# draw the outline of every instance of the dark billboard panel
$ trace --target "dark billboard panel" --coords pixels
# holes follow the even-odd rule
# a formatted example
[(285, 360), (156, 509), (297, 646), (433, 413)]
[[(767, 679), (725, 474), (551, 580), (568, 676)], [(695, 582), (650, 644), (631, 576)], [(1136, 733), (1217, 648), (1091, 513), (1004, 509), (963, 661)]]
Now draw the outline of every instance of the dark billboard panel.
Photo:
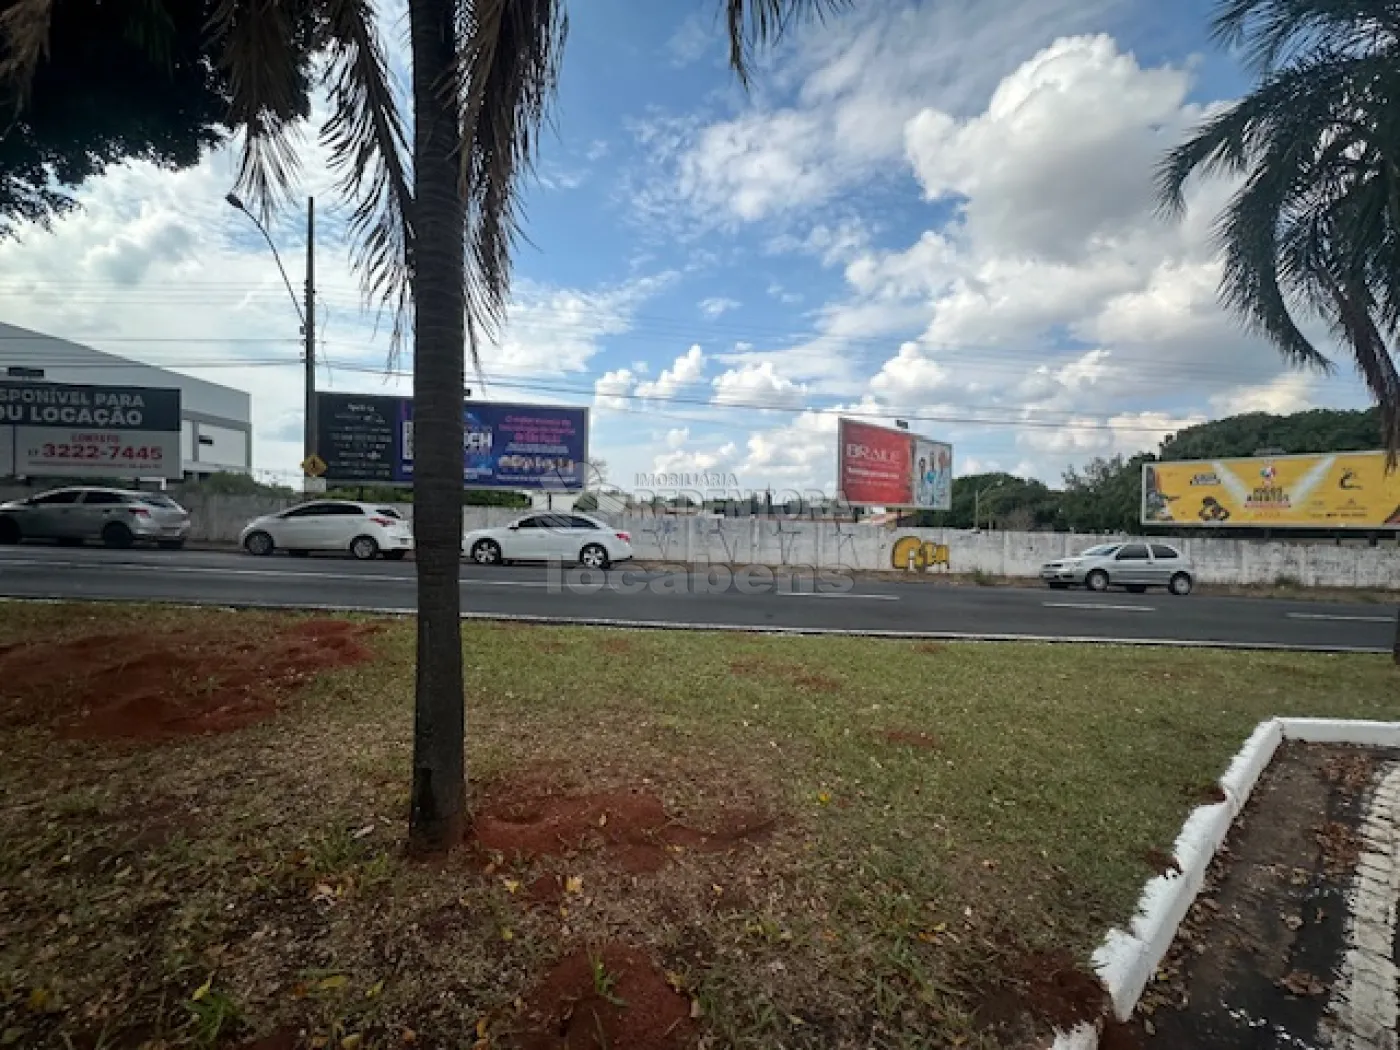
[[(582, 490), (586, 476), (588, 409), (563, 406), (464, 402), (464, 488), (560, 490)], [(318, 453), (327, 464), (326, 478), (330, 483), (407, 484), (413, 482), (414, 454), (413, 401), (407, 397), (322, 393), (318, 395)]]

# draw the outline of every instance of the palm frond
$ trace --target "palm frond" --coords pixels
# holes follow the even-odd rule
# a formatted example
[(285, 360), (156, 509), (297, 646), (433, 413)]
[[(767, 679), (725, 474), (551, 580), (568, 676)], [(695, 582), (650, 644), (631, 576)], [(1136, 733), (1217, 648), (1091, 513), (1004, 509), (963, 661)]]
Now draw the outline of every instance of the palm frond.
[[(1289, 308), (1285, 287), (1297, 292), (1305, 288), (1309, 275), (1299, 255), (1282, 254), (1281, 239), (1290, 227), (1287, 211), (1301, 170), (1280, 157), (1273, 166), (1262, 166), (1233, 198), (1217, 222), (1216, 235), (1224, 256), (1219, 296), (1226, 307), (1241, 317), (1249, 328), (1268, 338), (1290, 363), (1329, 371), (1332, 363), (1316, 349), (1298, 327)], [(1304, 305), (1316, 311), (1318, 304), (1304, 299)], [(1289, 262), (1296, 259), (1300, 264), (1291, 268)]]
[(462, 120), (461, 188), (467, 208), (467, 321), (470, 353), (479, 372), (479, 340), (497, 331), (503, 320), (510, 289), (512, 251), (520, 233), (520, 184), (536, 158), (539, 135), (557, 86), (560, 60), (567, 35), (567, 20), (560, 0), (459, 0), (460, 63), (458, 74)]
[(294, 5), (278, 0), (220, 0), (210, 17), (210, 29), (220, 48), (220, 63), (229, 80), (231, 92), (230, 123), (244, 134), (237, 187), (265, 219), (284, 201), (299, 172), (296, 135), (299, 122), (306, 116), (308, 47), (302, 46), (304, 26), (299, 23)]
[(1383, 336), (1373, 318), (1371, 297), (1363, 285), (1333, 281), (1330, 290), (1333, 297), (1337, 332), (1346, 341), (1352, 352), (1358, 368), (1380, 411), (1382, 436), (1387, 452), (1387, 469), (1394, 470), (1400, 455), (1400, 377)]
[(1156, 172), (1156, 192), (1159, 209), (1168, 216), (1178, 216), (1184, 209), (1184, 187), (1193, 175), (1241, 174), (1258, 165), (1261, 156), (1281, 141), (1294, 143), (1299, 150), (1322, 149), (1353, 114), (1353, 108), (1338, 102), (1350, 86), (1373, 77), (1384, 62), (1373, 58), (1359, 59), (1322, 55), (1274, 74), (1233, 105), (1204, 122), (1188, 140), (1167, 152)]
[(328, 0), (325, 9), (323, 50), (327, 58), (325, 83), (333, 111), (321, 133), (341, 174), (340, 186), (353, 205), (348, 225), (353, 240), (352, 259), (368, 294), (392, 314), (395, 354), (400, 345), (408, 307), (412, 239), (412, 199), (406, 155), (408, 147), (403, 118), (392, 90), (383, 49), (374, 24), (374, 7), (370, 0)]
[(730, 64), (742, 85), (748, 86), (754, 48), (774, 42), (790, 29), (793, 23), (807, 17), (823, 20), (828, 14), (847, 7), (849, 0), (725, 0), (729, 46)]
[(1242, 48), (1247, 65), (1261, 75), (1316, 49), (1351, 54), (1374, 50), (1387, 36), (1393, 45), (1400, 32), (1400, 6), (1391, 0), (1223, 0), (1212, 22), (1212, 35), (1228, 48)]
[(47, 52), (54, 0), (13, 0), (6, 10), (0, 13), (0, 90), (4, 91), (0, 97), (12, 96), (14, 108), (18, 111), (27, 98), (37, 67)]

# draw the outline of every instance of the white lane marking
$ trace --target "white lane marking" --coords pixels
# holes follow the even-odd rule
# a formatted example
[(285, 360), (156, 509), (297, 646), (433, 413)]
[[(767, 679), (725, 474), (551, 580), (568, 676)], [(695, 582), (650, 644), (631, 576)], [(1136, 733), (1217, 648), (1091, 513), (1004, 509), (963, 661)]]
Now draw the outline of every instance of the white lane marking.
[(1156, 607), (1078, 602), (1042, 602), (1045, 608), (1088, 610), (1105, 611), (1154, 612)]
[(804, 592), (780, 591), (776, 592), (779, 596), (817, 598), (836, 598), (874, 600), (887, 600), (896, 601), (900, 600), (899, 596), (893, 595), (863, 594), (836, 592)]
[(1289, 618), (1303, 620), (1332, 621), (1382, 623), (1392, 624), (1396, 622), (1396, 616), (1372, 616), (1350, 615), (1318, 614), (1290, 612), (1285, 614)]
[(1400, 969), (1392, 955), (1396, 946), (1397, 900), (1400, 895), (1400, 762), (1383, 767), (1359, 830), (1362, 842), (1354, 879), (1347, 895), (1348, 911), (1345, 930), (1346, 951), (1327, 1009), (1337, 1029), (1331, 1044), (1337, 1050), (1395, 1050), (1400, 1045), (1396, 1030), (1400, 1015)]

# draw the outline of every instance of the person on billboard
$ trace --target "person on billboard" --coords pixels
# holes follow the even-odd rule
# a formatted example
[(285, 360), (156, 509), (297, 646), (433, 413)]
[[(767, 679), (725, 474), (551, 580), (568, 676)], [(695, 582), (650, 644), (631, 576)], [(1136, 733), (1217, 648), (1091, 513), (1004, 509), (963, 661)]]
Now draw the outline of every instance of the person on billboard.
[(915, 501), (918, 506), (926, 506), (930, 504), (931, 486), (933, 476), (930, 461), (924, 457), (920, 457), (917, 463)]
[(934, 506), (944, 506), (949, 504), (948, 494), (951, 483), (951, 456), (948, 448), (944, 446), (939, 448), (937, 455), (937, 470), (931, 474), (930, 487), (930, 504)]

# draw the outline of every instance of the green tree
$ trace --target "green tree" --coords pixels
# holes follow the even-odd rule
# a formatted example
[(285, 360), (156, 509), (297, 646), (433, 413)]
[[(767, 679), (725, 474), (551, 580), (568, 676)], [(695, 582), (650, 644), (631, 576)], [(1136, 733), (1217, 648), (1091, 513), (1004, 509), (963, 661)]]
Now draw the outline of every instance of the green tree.
[[(0, 239), (15, 235), (24, 222), (43, 224), (76, 206), (72, 190), (115, 163), (135, 158), (173, 169), (196, 164), (205, 150), (228, 139), (229, 86), (206, 29), (216, 5), (209, 0), (159, 5), (145, 18), (146, 0), (64, 0), (49, 12), (45, 48), (37, 58), (10, 51), (0, 55)], [(0, 32), (12, 40), (25, 19), (38, 17), (38, 6), (18, 0), (0, 0)], [(3, 76), (6, 63), (35, 62), (27, 92), (19, 79)], [(308, 112), (309, 66), (304, 62), (298, 66), (298, 109)], [(294, 21), (301, 44), (309, 45), (310, 21), (303, 17)]]
[(1168, 214), (1184, 210), (1183, 188), (1194, 173), (1225, 172), (1243, 180), (1218, 222), (1224, 261), (1221, 294), (1224, 304), (1272, 342), (1289, 363), (1326, 370), (1333, 365), (1299, 326), (1307, 318), (1321, 319), (1349, 352), (1380, 409), (1381, 439), (1393, 457), (1400, 448), (1400, 378), (1392, 356), (1400, 323), (1400, 6), (1392, 0), (1220, 0), (1212, 28), (1219, 42), (1242, 49), (1259, 79), (1253, 91), (1213, 116), (1164, 159), (1159, 175), (1159, 199)]
[(1251, 456), (1263, 449), (1280, 449), (1285, 453), (1299, 453), (1373, 450), (1381, 446), (1379, 412), (1375, 408), (1363, 411), (1342, 411), (1319, 409), (1279, 416), (1263, 413), (1244, 414), (1191, 427), (1167, 438), (1161, 444), (1158, 458), (1165, 460), (1208, 459)]
[(1143, 453), (1127, 459), (1120, 455), (1109, 458), (1095, 458), (1080, 469), (1071, 468), (1064, 475), (1065, 486), (1062, 504), (1064, 526), (1076, 531), (1099, 532), (1109, 531), (1130, 532), (1138, 530), (1141, 519), (1141, 485), (1142, 463), (1154, 461), (1154, 455)]
[[(229, 123), (244, 135), (239, 192), (265, 213), (283, 201), (297, 174), (296, 134), (304, 109), (307, 54), (317, 56), (332, 111), (322, 134), (352, 206), (350, 229), (367, 294), (394, 313), (400, 330), (411, 327), (417, 448), (414, 480), (418, 629), (410, 837), (416, 849), (447, 849), (458, 841), (467, 818), (459, 569), (463, 451), (462, 401), (468, 346), (475, 364), (478, 340), (498, 327), (508, 303), (513, 249), (519, 226), (519, 196), (554, 89), (567, 27), (562, 0), (408, 0), (412, 117), (410, 133), (390, 86), (372, 0), (301, 0), (303, 7), (269, 0), (219, 0), (212, 24), (220, 64), (229, 79)], [(843, 0), (724, 0), (731, 64), (745, 84), (753, 45), (776, 37), (799, 16), (839, 6)], [(5, 39), (5, 78), (20, 93), (31, 91), (60, 0), (13, 0), (0, 29)], [(143, 0), (130, 25), (133, 32), (150, 33), (184, 0)], [(310, 13), (309, 48), (297, 34), (302, 9)]]

